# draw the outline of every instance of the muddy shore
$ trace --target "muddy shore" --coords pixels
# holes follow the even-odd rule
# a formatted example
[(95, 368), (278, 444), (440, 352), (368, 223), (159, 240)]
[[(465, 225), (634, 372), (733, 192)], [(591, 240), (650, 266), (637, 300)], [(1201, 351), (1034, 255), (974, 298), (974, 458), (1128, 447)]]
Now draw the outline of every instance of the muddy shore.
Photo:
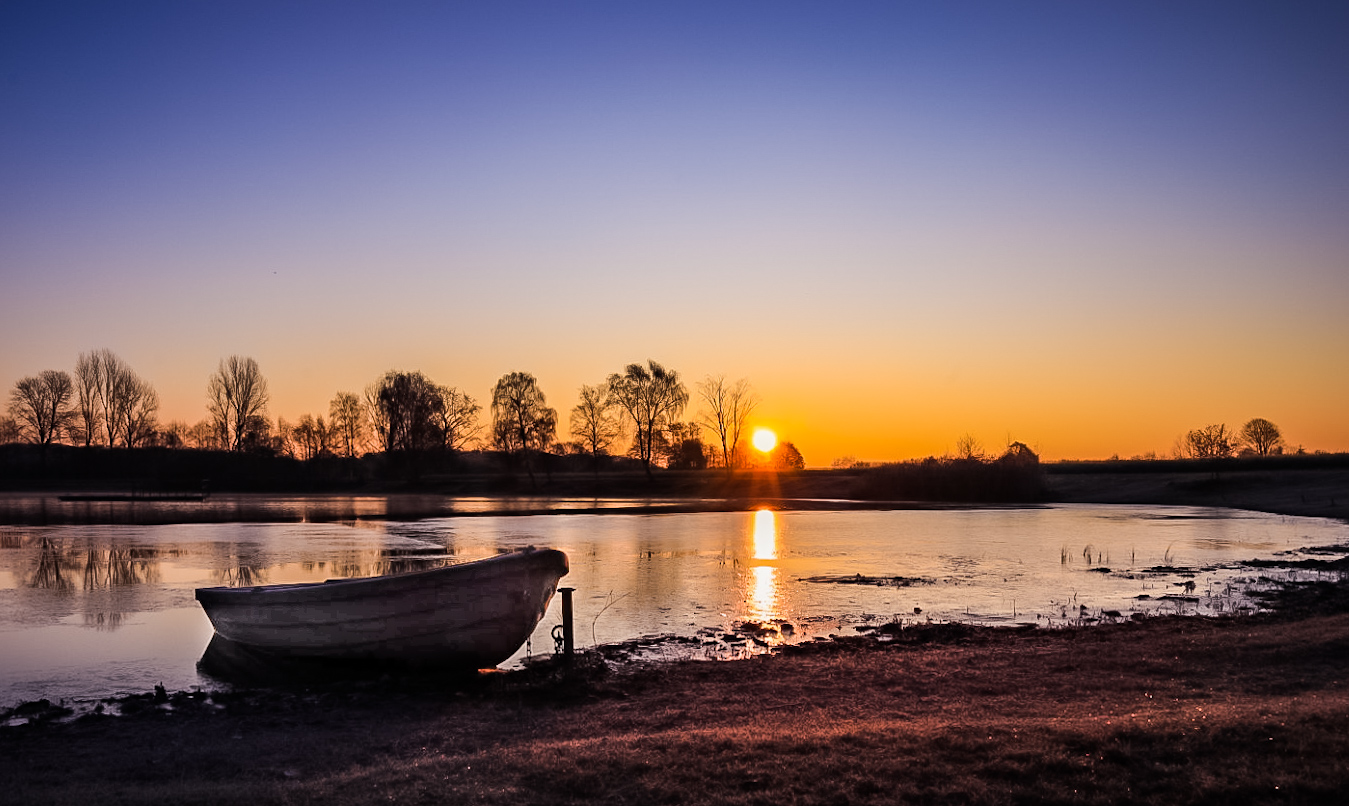
[(1349, 786), (1349, 599), (1343, 587), (1322, 583), (1291, 592), (1280, 615), (1217, 619), (1171, 617), (1077, 630), (1002, 630), (951, 625), (912, 627), (879, 642), (873, 635), (839, 639), (747, 661), (609, 667), (598, 658), (457, 682), (393, 679), (304, 690), (264, 690), (212, 696), (148, 695), (121, 717), (89, 716), (72, 723), (39, 723), (0, 730), (1, 801), (17, 803), (364, 803), (377, 802), (536, 803), (891, 803), (895, 802), (1198, 803), (1339, 803)]
[[(214, 694), (162, 692), (124, 701), (121, 716), (89, 715), (73, 721), (42, 717), (0, 731), (0, 803), (358, 803), (385, 802), (521, 803), (1342, 803), (1349, 784), (1349, 589), (1336, 579), (1344, 570), (1327, 566), (1322, 579), (1285, 589), (1273, 614), (1215, 619), (1169, 617), (1082, 629), (1016, 630), (937, 625), (846, 637), (743, 661), (630, 665), (587, 654), (571, 664), (452, 680), (391, 677), (371, 681)], [(1296, 488), (1249, 486), (1245, 507), (1300, 515)], [(1329, 501), (1343, 480), (1325, 479)], [(1197, 497), (1160, 503), (1213, 504)], [(1127, 502), (1101, 495), (1066, 499)]]

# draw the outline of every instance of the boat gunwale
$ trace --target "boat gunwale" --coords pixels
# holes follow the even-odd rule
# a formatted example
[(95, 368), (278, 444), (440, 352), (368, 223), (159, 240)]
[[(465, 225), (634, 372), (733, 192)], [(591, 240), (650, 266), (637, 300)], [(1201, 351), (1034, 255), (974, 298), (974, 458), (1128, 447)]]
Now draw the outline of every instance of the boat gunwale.
[(358, 577), (337, 578), (316, 582), (286, 583), (273, 585), (259, 585), (243, 587), (215, 586), (195, 589), (194, 598), (201, 602), (203, 593), (218, 602), (224, 599), (242, 599), (252, 597), (266, 597), (272, 594), (317, 591), (332, 591), (350, 587), (399, 586), (433, 576), (449, 576), (464, 572), (472, 572), (511, 562), (519, 562), (550, 554), (560, 557), (564, 576), (568, 569), (566, 554), (557, 549), (528, 547), (490, 557), (409, 572)]

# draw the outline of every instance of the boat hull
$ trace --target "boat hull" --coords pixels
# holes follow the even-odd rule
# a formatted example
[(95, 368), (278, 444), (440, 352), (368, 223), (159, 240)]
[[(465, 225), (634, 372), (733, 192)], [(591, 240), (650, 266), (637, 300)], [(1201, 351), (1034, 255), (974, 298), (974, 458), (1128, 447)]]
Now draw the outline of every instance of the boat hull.
[(195, 594), (219, 635), (235, 643), (278, 656), (490, 668), (509, 658), (525, 642), (543, 616), (562, 576), (568, 572), (567, 555), (552, 549), (529, 549), (484, 560), (405, 574), (296, 585), (198, 589)]

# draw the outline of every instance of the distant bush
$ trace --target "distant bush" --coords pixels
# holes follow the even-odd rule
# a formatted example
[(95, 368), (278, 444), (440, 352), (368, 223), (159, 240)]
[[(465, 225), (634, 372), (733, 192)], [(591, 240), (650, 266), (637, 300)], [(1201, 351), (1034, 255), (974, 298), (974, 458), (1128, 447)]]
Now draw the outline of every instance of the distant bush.
[(1020, 503), (1044, 500), (1046, 493), (1043, 469), (1036, 454), (1022, 443), (1013, 443), (1002, 456), (992, 459), (978, 457), (926, 459), (867, 468), (858, 478), (853, 489), (853, 497), (865, 500), (893, 500), (1004, 503)]

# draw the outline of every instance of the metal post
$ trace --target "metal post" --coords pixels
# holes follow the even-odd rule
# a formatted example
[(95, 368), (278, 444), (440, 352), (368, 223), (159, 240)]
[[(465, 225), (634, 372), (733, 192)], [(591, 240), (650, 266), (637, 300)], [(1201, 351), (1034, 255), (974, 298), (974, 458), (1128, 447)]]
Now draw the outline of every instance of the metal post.
[(565, 658), (570, 659), (574, 653), (573, 599), (572, 595), (575, 588), (563, 587), (559, 589), (562, 595), (562, 620), (564, 644), (563, 650)]

